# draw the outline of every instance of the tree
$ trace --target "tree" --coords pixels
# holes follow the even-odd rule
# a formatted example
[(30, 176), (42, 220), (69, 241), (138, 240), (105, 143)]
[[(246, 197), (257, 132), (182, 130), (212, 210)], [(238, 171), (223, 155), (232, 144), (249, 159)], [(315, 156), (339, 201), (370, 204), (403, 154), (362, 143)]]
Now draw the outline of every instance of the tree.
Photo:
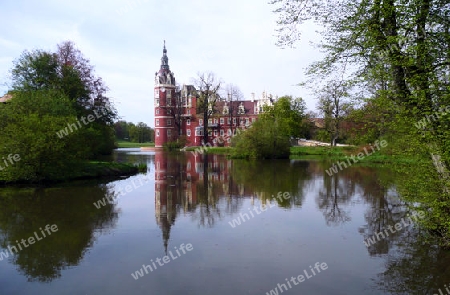
[(159, 107), (167, 110), (166, 114), (172, 117), (175, 126), (177, 131), (177, 139), (181, 134), (184, 119), (186, 118), (182, 115), (184, 115), (185, 107), (183, 102), (181, 90), (179, 89), (179, 85), (177, 85), (170, 104), (162, 105)]
[[(450, 70), (450, 24), (448, 20), (450, 15), (449, 1), (435, 0), (401, 1), (397, 0), (352, 1), (308, 0), (273, 0), (271, 4), (278, 5), (275, 11), (279, 16), (279, 44), (291, 46), (300, 38), (300, 27), (306, 20), (313, 20), (324, 28), (322, 32), (324, 42), (319, 46), (327, 53), (324, 59), (311, 65), (308, 74), (321, 79), (331, 75), (338, 69), (346, 68), (346, 80), (362, 88), (370, 87), (375, 90), (365, 100), (371, 102), (374, 98), (384, 103), (384, 109), (391, 108), (396, 111), (395, 116), (389, 123), (385, 136), (391, 140), (389, 144), (391, 151), (404, 155), (421, 155), (426, 158), (427, 164), (420, 163), (422, 168), (421, 175), (426, 175), (425, 179), (439, 178), (439, 192), (432, 199), (423, 194), (423, 209), (427, 212), (431, 211), (433, 216), (422, 222), (435, 233), (440, 235), (444, 244), (450, 248), (450, 222), (448, 222), (450, 181), (448, 169), (450, 162), (450, 118), (443, 115), (442, 108), (450, 105), (450, 85), (448, 77)], [(437, 186), (431, 186), (429, 180), (421, 184), (431, 191)], [(419, 122), (424, 122), (421, 129), (413, 127)], [(412, 188), (417, 184), (412, 182), (407, 186)], [(434, 166), (435, 172), (429, 169)], [(410, 189), (415, 194), (417, 190)]]
[(152, 129), (144, 123), (140, 122), (136, 125), (131, 125), (129, 130), (130, 140), (131, 142), (135, 142), (142, 143), (152, 141), (152, 133), (153, 135)]
[(213, 73), (199, 73), (196, 81), (195, 81), (197, 92), (197, 114), (202, 114), (203, 118), (203, 142), (205, 145), (208, 141), (208, 121), (211, 116), (215, 111), (214, 107), (216, 103), (220, 98), (219, 93), (222, 83), (217, 79)]
[[(7, 104), (0, 107), (0, 138), (2, 145), (0, 152), (0, 158), (7, 159), (8, 154), (18, 154), (21, 160), (0, 170), (1, 178), (7, 181), (23, 181), (38, 182), (44, 180), (52, 180), (56, 178), (62, 178), (74, 168), (72, 167), (88, 157), (89, 151), (82, 137), (72, 133), (58, 139), (56, 133), (68, 122), (76, 122), (76, 112), (70, 105), (70, 100), (57, 90), (35, 90), (29, 91), (15, 92), (12, 100)], [(89, 133), (89, 129), (84, 129), (79, 132)]]
[(349, 96), (346, 86), (342, 83), (335, 81), (331, 81), (324, 86), (321, 90), (319, 94), (319, 99), (317, 108), (323, 116), (325, 125), (325, 131), (329, 134), (330, 142), (330, 146), (336, 146), (336, 142), (340, 135), (341, 123), (344, 115), (344, 111), (347, 103), (343, 100)]
[[(69, 103), (76, 111), (77, 117), (83, 117), (94, 116), (96, 122), (91, 122), (88, 127), (93, 130), (96, 136), (87, 138), (85, 140), (91, 148), (91, 155), (107, 154), (111, 153), (114, 147), (113, 124), (116, 117), (117, 113), (109, 99), (106, 95), (107, 88), (104, 84), (101, 78), (94, 75), (93, 66), (89, 62), (75, 46), (73, 42), (67, 41), (58, 45), (55, 53), (43, 51), (44, 50), (24, 51), (20, 57), (15, 61), (11, 70), (11, 78), (13, 91), (54, 90), (60, 91), (63, 95), (69, 99)], [(83, 132), (78, 135), (82, 136)]]
[(283, 96), (276, 101), (273, 106), (267, 106), (256, 122), (252, 124), (250, 128), (233, 138), (233, 144), (235, 148), (233, 152), (235, 157), (256, 158), (287, 158), (290, 154), (290, 138), (304, 136), (304, 132), (306, 132), (309, 125), (305, 112), (306, 108), (305, 103), (301, 98), (294, 99), (290, 96)]
[[(233, 117), (236, 112), (236, 108), (233, 103), (233, 101), (239, 101), (243, 100), (244, 97), (239, 87), (233, 84), (228, 84), (226, 87), (227, 98), (229, 103), (229, 107), (228, 109), (230, 122), (233, 122)], [(233, 124), (230, 124), (231, 134), (235, 134), (233, 132)]]

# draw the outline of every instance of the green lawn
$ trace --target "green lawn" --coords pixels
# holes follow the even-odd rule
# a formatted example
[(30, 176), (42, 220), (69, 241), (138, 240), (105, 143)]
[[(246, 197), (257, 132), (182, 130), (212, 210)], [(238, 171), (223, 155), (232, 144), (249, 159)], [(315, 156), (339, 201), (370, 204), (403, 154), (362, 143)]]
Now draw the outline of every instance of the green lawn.
[(126, 141), (117, 141), (117, 144), (118, 148), (132, 148), (149, 147), (154, 147), (154, 143), (152, 142), (142, 143), (138, 143)]

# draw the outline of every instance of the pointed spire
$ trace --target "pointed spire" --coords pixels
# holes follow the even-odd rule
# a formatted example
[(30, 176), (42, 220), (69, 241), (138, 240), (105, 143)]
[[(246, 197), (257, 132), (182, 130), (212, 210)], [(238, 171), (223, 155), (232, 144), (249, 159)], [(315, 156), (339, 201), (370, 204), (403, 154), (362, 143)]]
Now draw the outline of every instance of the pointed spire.
[(161, 69), (165, 69), (169, 70), (169, 66), (168, 62), (167, 51), (165, 41), (164, 39), (163, 56), (161, 59)]

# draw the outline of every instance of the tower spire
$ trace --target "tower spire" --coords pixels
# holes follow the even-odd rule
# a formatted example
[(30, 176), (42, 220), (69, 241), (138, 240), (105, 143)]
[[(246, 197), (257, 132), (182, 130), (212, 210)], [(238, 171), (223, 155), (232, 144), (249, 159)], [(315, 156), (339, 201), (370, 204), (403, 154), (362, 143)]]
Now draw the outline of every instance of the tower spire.
[(165, 69), (169, 70), (169, 66), (168, 62), (167, 51), (165, 41), (164, 39), (163, 53), (163, 57), (161, 59), (161, 69)]

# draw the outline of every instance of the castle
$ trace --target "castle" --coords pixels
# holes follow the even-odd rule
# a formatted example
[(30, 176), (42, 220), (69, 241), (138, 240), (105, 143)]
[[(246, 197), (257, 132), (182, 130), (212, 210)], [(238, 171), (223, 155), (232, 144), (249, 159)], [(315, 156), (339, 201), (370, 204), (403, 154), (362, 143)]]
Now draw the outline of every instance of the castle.
[(265, 105), (273, 105), (274, 100), (271, 95), (267, 95), (264, 91), (260, 99), (256, 99), (253, 92), (250, 100), (239, 100), (233, 101), (228, 94), (227, 98), (218, 98), (213, 108), (212, 106), (213, 113), (207, 122), (203, 122), (203, 113), (197, 113), (197, 91), (193, 85), (184, 85), (181, 87), (177, 86), (174, 74), (170, 69), (168, 61), (167, 50), (164, 42), (163, 54), (159, 71), (155, 73), (154, 99), (155, 119), (155, 147), (162, 147), (166, 142), (174, 141), (180, 136), (185, 136), (187, 140), (187, 146), (199, 146), (207, 143), (203, 143), (203, 127), (206, 123), (208, 127), (208, 143), (215, 146), (222, 143), (226, 146), (230, 144), (231, 138), (237, 131), (249, 128), (251, 124), (257, 120), (258, 115), (262, 112)]

